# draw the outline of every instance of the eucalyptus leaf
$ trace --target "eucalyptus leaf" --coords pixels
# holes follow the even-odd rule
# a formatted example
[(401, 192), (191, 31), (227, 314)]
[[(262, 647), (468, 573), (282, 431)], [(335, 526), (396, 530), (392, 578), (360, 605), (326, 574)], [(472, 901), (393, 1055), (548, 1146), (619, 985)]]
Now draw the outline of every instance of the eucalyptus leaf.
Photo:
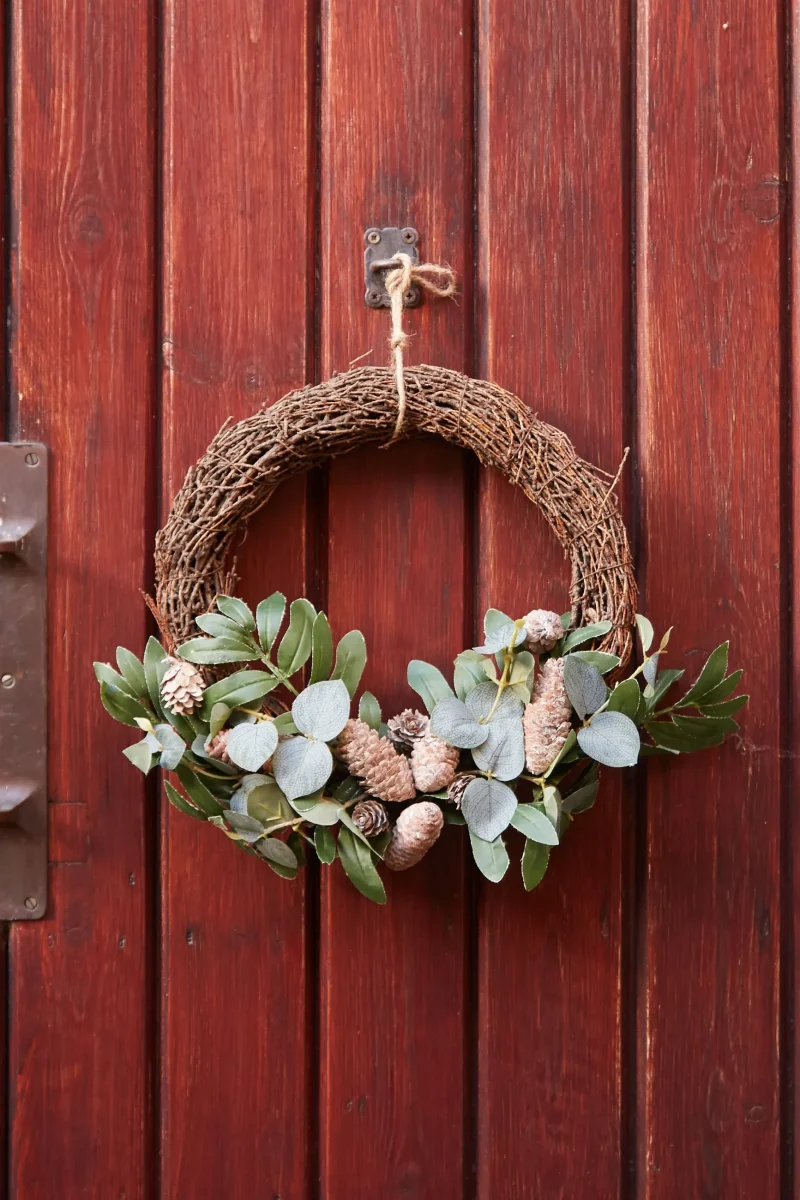
[(443, 741), (452, 746), (464, 749), (470, 749), (479, 746), (487, 740), (489, 726), (480, 725), (471, 715), (465, 704), (454, 696), (446, 696), (436, 704), (431, 717), (430, 732)]
[(590, 650), (573, 651), (570, 657), (576, 658), (588, 663), (594, 667), (602, 674), (606, 674), (615, 668), (619, 666), (621, 659), (616, 655), (600, 651)]
[(467, 785), (463, 795), (461, 810), (471, 832), (488, 842), (492, 842), (507, 828), (517, 807), (517, 800), (514, 792), (503, 783), (496, 780), (477, 777)]
[(148, 736), (140, 741), (123, 749), (123, 753), (127, 759), (145, 775), (148, 773), (152, 766), (153, 754)]
[(558, 829), (561, 809), (561, 798), (559, 790), (554, 786), (546, 786), (543, 791), (543, 795), (541, 803), (543, 811), (556, 830)]
[(262, 822), (246, 813), (242, 813), (230, 808), (225, 814), (225, 818), (232, 828), (240, 833), (247, 834), (254, 834), (256, 838), (264, 835), (264, 828)]
[(515, 622), (509, 620), (508, 624), (502, 625), (485, 635), (484, 645), (474, 647), (475, 652), (479, 654), (493, 654), (501, 652), (511, 646), (515, 647), (521, 645), (525, 640), (527, 635), (524, 626), (517, 627)]
[(457, 697), (463, 701), (468, 693), (476, 686), (487, 680), (486, 667), (487, 663), (494, 674), (494, 662), (470, 650), (459, 654), (455, 659), (454, 668), (454, 686)]
[(496, 708), (494, 707), (498, 692), (498, 686), (489, 680), (475, 688), (471, 691), (464, 702), (469, 713), (476, 721), (485, 723), (492, 712), (492, 723), (496, 720), (504, 721), (521, 716), (524, 710), (524, 706), (517, 696), (507, 690), (502, 693)]
[(271, 722), (267, 721), (240, 724), (230, 730), (226, 746), (228, 757), (238, 766), (249, 772), (257, 772), (272, 755), (278, 743), (278, 734)]
[(336, 842), (329, 828), (319, 825), (315, 828), (314, 835), (314, 844), (316, 853), (320, 862), (327, 865), (333, 862), (336, 856)]
[(345, 827), (339, 831), (338, 842), (338, 854), (346, 874), (355, 887), (367, 898), (378, 904), (386, 903), (385, 888), (374, 864), (371, 851)]
[(315, 741), (299, 736), (279, 743), (273, 757), (273, 772), (278, 785), (290, 802), (299, 797), (306, 796), (322, 788), (329, 778), (333, 769), (333, 757), (325, 742)]
[(657, 652), (645, 661), (642, 671), (644, 677), (648, 684), (655, 688), (658, 672), (658, 666), (660, 654)]
[(260, 854), (271, 862), (287, 868), (297, 869), (298, 865), (297, 856), (290, 846), (280, 839), (268, 837), (258, 844), (257, 848)]
[(636, 614), (635, 619), (640, 639), (643, 652), (645, 653), (649, 650), (654, 638), (654, 629), (650, 620), (641, 614)]
[(185, 660), (197, 665), (218, 665), (236, 662), (251, 661), (255, 656), (255, 651), (244, 641), (229, 637), (205, 637), (190, 639), (177, 648), (177, 655)]
[(329, 800), (315, 799), (309, 802), (302, 799), (296, 799), (292, 801), (292, 806), (299, 815), (312, 824), (323, 826), (332, 826), (338, 823), (342, 810), (339, 805)]
[(281, 592), (275, 592), (267, 598), (261, 601), (257, 607), (256, 614), (256, 619), (259, 642), (264, 653), (268, 654), (276, 639), (284, 618), (286, 603), (286, 598)]
[(491, 608), (485, 613), (483, 625), (485, 636), (489, 637), (499, 629), (514, 623), (511, 617), (499, 610)]
[(455, 697), (453, 692), (442, 673), (434, 666), (422, 660), (411, 660), (408, 665), (407, 678), (409, 686), (419, 695), (431, 715), (439, 702), (448, 697)]
[(532, 654), (528, 651), (520, 651), (515, 656), (509, 678), (510, 685), (527, 684), (535, 671), (535, 662)]
[(574, 654), (565, 656), (564, 660), (564, 685), (573, 708), (582, 720), (589, 714), (596, 712), (606, 701), (608, 690), (600, 672), (593, 666)]
[(623, 681), (616, 686), (609, 697), (606, 711), (616, 711), (621, 712), (635, 722), (640, 711), (644, 706), (641, 690), (636, 679), (630, 678)]
[(215, 602), (218, 611), (235, 622), (248, 633), (255, 630), (256, 624), (253, 614), (248, 605), (238, 598), (222, 595), (216, 595)]
[(640, 739), (638, 729), (631, 719), (620, 712), (611, 712), (605, 711), (595, 715), (589, 725), (579, 730), (577, 734), (577, 740), (580, 747), (587, 756), (604, 765), (615, 767), (634, 766), (639, 756)]
[(517, 717), (509, 719), (493, 719), (481, 728), (488, 734), (485, 740), (480, 746), (472, 749), (472, 757), (478, 769), (500, 780), (509, 781), (517, 778), (524, 769), (525, 765), (524, 734), (521, 720)]
[(296, 734), (298, 731), (294, 723), (291, 712), (284, 712), (275, 717), (273, 723), (275, 728), (281, 736), (285, 735)]
[(341, 679), (334, 679), (311, 684), (296, 697), (292, 705), (292, 713), (294, 724), (300, 732), (321, 742), (328, 742), (338, 737), (348, 720), (350, 713), (350, 696), (347, 688)]
[(119, 669), (126, 682), (138, 698), (147, 698), (148, 694), (147, 684), (143, 665), (135, 654), (121, 645), (116, 651), (116, 658)]
[(191, 804), (172, 786), (168, 780), (164, 780), (164, 785), (166, 794), (169, 801), (174, 807), (184, 814), (200, 820), (207, 820), (206, 815)]
[(359, 719), (371, 728), (379, 731), (381, 723), (381, 711), (379, 703), (373, 694), (369, 691), (365, 691), (360, 698), (358, 711)]
[(470, 842), (474, 860), (482, 874), (492, 882), (500, 882), (509, 868), (510, 861), (501, 836), (492, 841), (486, 841), (469, 829)]
[(535, 842), (548, 846), (557, 845), (559, 840), (558, 835), (553, 823), (548, 816), (532, 804), (518, 804), (510, 819), (511, 825), (529, 839)]
[(339, 641), (336, 652), (336, 659), (331, 678), (334, 680), (339, 679), (344, 683), (351, 698), (356, 695), (367, 660), (366, 644), (362, 633), (357, 630), (351, 630)]
[(583, 626), (574, 630), (565, 637), (563, 644), (562, 653), (566, 654), (588, 641), (595, 639), (604, 635), (612, 629), (614, 624), (610, 621), (606, 620)]
[(160, 764), (163, 769), (173, 771), (181, 761), (186, 750), (186, 744), (170, 724), (157, 724), (154, 728), (154, 734), (161, 748)]
[(525, 843), (521, 861), (521, 870), (524, 887), (526, 891), (531, 891), (541, 882), (545, 874), (549, 861), (550, 850), (549, 846), (528, 839)]
[(315, 618), (312, 630), (312, 666), (309, 683), (314, 684), (323, 680), (327, 681), (331, 671), (333, 660), (333, 641), (329, 622), (325, 613), (319, 612)]
[(311, 652), (313, 626), (317, 612), (307, 599), (297, 599), (291, 603), (289, 626), (278, 647), (277, 662), (279, 670), (289, 677), (296, 673), (306, 662)]

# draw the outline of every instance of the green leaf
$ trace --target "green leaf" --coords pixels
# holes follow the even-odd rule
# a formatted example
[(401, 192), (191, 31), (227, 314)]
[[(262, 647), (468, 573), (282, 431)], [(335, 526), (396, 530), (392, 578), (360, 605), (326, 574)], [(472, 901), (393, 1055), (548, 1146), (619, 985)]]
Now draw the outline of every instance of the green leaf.
[(454, 685), (456, 694), (459, 700), (464, 701), (468, 693), (476, 686), (486, 681), (487, 677), (485, 664), (489, 664), (491, 670), (494, 674), (494, 664), (493, 660), (480, 655), (473, 651), (469, 650), (458, 655), (455, 660), (454, 669)]
[(285, 842), (276, 837), (274, 838), (265, 838), (257, 847), (260, 854), (270, 861), (279, 865), (296, 871), (298, 864), (296, 853)]
[(724, 732), (712, 726), (703, 736), (699, 736), (694, 730), (679, 727), (674, 720), (648, 722), (645, 727), (647, 731), (657, 746), (670, 751), (688, 753), (722, 744), (724, 740)]
[(584, 783), (562, 799), (562, 811), (573, 815), (587, 810), (593, 806), (599, 789), (599, 779), (596, 777)]
[(446, 696), (436, 704), (431, 717), (430, 732), (451, 746), (464, 749), (472, 749), (486, 742), (490, 726), (479, 724), (471, 714), (465, 703), (453, 696)]
[(694, 718), (675, 714), (672, 719), (678, 729), (700, 740), (713, 739), (717, 733), (727, 734), (736, 732), (740, 729), (738, 723), (728, 716), (714, 717), (699, 716)]
[(728, 698), (735, 690), (741, 680), (743, 673), (742, 669), (737, 669), (719, 684), (703, 695), (702, 702), (704, 706), (721, 702)]
[(209, 740), (213, 739), (225, 725), (231, 713), (231, 709), (223, 702), (219, 701), (212, 705), (209, 716)]
[(163, 711), (161, 707), (160, 692), (161, 675), (167, 661), (167, 655), (160, 643), (152, 635), (147, 642), (143, 659), (143, 666), (150, 700), (157, 714), (162, 715)]
[(336, 652), (336, 659), (334, 669), (331, 676), (332, 680), (341, 679), (345, 685), (351, 698), (355, 697), (367, 660), (366, 644), (362, 633), (357, 630), (351, 630), (339, 641)]
[(518, 777), (525, 768), (525, 754), (522, 722), (519, 718), (503, 719), (494, 718), (483, 727), (487, 735), (482, 744), (472, 749), (472, 756), (477, 768), (501, 781), (510, 781)]
[(123, 749), (123, 753), (127, 759), (145, 775), (148, 773), (152, 765), (153, 756), (149, 740), (146, 738), (138, 742)]
[(207, 820), (206, 816), (189, 802), (172, 786), (168, 780), (164, 780), (165, 791), (168, 799), (172, 805), (182, 813), (200, 820)]
[(104, 683), (132, 698), (137, 700), (138, 696), (135, 690), (122, 675), (120, 675), (109, 663), (94, 662), (93, 667), (96, 678), (100, 684)]
[(593, 650), (581, 651), (572, 652), (571, 657), (582, 660), (596, 668), (601, 674), (605, 674), (618, 666), (621, 661), (619, 657), (613, 654)]
[(341, 804), (345, 804), (359, 795), (361, 791), (361, 786), (360, 782), (351, 776), (347, 776), (336, 788), (333, 794), (333, 798)]
[(296, 673), (306, 662), (311, 652), (313, 627), (317, 612), (307, 599), (297, 599), (290, 606), (290, 618), (288, 628), (278, 647), (277, 660), (279, 670), (289, 677)]
[(485, 614), (483, 623), (484, 633), (488, 638), (499, 629), (513, 623), (512, 619), (504, 613), (491, 607)]
[(278, 734), (271, 721), (258, 721), (254, 723), (242, 723), (232, 728), (229, 734), (226, 747), (228, 756), (236, 765), (249, 772), (258, 772), (272, 755), (278, 744)]
[(242, 638), (242, 628), (238, 623), (230, 618), (217, 613), (206, 613), (195, 617), (195, 623), (202, 632), (213, 637), (232, 637), (237, 641), (242, 641), (249, 645), (249, 639)]
[(223, 805), (219, 804), (214, 796), (200, 779), (185, 763), (180, 763), (175, 771), (177, 775), (193, 803), (205, 813), (210, 816), (221, 815), (226, 811)]
[(643, 651), (646, 654), (652, 644), (654, 637), (654, 629), (650, 620), (641, 614), (636, 614), (635, 619)]
[(613, 628), (613, 622), (606, 620), (581, 627), (569, 633), (563, 642), (562, 654), (566, 654), (588, 641), (593, 640), (606, 634)]
[(336, 843), (333, 835), (330, 829), (326, 827), (318, 825), (315, 829), (314, 834), (314, 844), (317, 855), (320, 862), (327, 865), (332, 863), (336, 856)]
[(254, 616), (248, 605), (238, 598), (221, 595), (217, 595), (215, 601), (218, 611), (233, 621), (248, 633), (254, 631), (256, 627)]
[(118, 667), (126, 682), (138, 698), (145, 698), (149, 695), (143, 665), (136, 655), (124, 647), (119, 646), (116, 651), (116, 658)]
[(516, 622), (511, 621), (507, 624), (500, 626), (485, 635), (484, 644), (473, 648), (477, 654), (499, 654), (511, 647), (517, 647), (525, 641), (527, 635), (524, 626), (517, 626)]
[(253, 648), (243, 641), (229, 637), (212, 638), (202, 637), (189, 640), (177, 648), (177, 655), (187, 661), (200, 665), (217, 665), (235, 662), (251, 661), (256, 656)]
[(169, 723), (159, 723), (154, 728), (154, 734), (161, 748), (160, 764), (163, 770), (174, 771), (182, 759), (186, 750), (186, 744), (184, 740)]
[(359, 719), (375, 730), (379, 730), (381, 722), (381, 711), (379, 703), (373, 694), (369, 691), (365, 691), (360, 698), (359, 707)]
[(685, 671), (681, 669), (676, 669), (670, 668), (661, 672), (653, 688), (653, 692), (650, 698), (649, 703), (651, 709), (656, 707), (660, 701), (667, 693), (671, 687), (683, 677)]
[(453, 692), (442, 673), (434, 666), (422, 660), (411, 660), (408, 665), (407, 674), (407, 680), (410, 687), (419, 695), (431, 715), (437, 704), (443, 699), (454, 696)]
[(329, 623), (326, 614), (320, 611), (314, 620), (312, 631), (312, 668), (309, 680), (310, 685), (324, 680), (327, 681), (329, 677), (333, 660), (333, 641)]
[(492, 882), (500, 882), (511, 864), (501, 836), (490, 842), (480, 838), (470, 829), (469, 835), (472, 852), (476, 864), (483, 875)]
[(678, 706), (683, 707), (691, 704), (716, 688), (723, 682), (727, 668), (729, 643), (726, 641), (719, 646), (711, 653), (695, 683), (681, 700)]
[(205, 689), (201, 711), (201, 716), (208, 720), (215, 705), (221, 702), (225, 703), (230, 709), (253, 702), (262, 698), (276, 687), (278, 682), (274, 676), (263, 670), (243, 670), (234, 673), (212, 684)]
[(294, 723), (291, 712), (284, 712), (274, 718), (273, 724), (280, 735), (290, 735), (297, 734), (298, 730)]
[(341, 808), (339, 814), (339, 819), (342, 825), (346, 827), (355, 838), (371, 849), (375, 849), (374, 839), (368, 839), (358, 828), (353, 821), (347, 809)]
[(300, 732), (321, 742), (331, 742), (340, 734), (349, 718), (351, 698), (342, 679), (326, 680), (311, 684), (296, 697), (292, 705), (292, 713), (294, 724)]
[(151, 715), (137, 700), (131, 697), (128, 693), (110, 684), (103, 682), (100, 686), (100, 694), (103, 705), (113, 718), (127, 725), (138, 728), (137, 719), (141, 718), (149, 719)]
[(564, 744), (559, 753), (544, 774), (544, 778), (549, 777), (557, 766), (571, 755), (577, 758), (577, 753), (573, 754), (577, 743), (576, 731), (571, 729)]
[(268, 654), (274, 643), (280, 629), (285, 614), (286, 600), (285, 596), (280, 592), (276, 592), (259, 603), (256, 612), (257, 629), (260, 644), (264, 652)]
[(608, 695), (608, 689), (598, 669), (575, 654), (564, 656), (564, 685), (573, 708), (582, 720), (589, 714), (596, 712), (605, 702)]
[(513, 820), (515, 811), (518, 806), (514, 792), (499, 780), (476, 777), (470, 781), (463, 794), (461, 811), (472, 833), (489, 843), (494, 842)]
[(315, 797), (303, 798), (297, 798), (291, 801), (293, 809), (309, 823), (320, 826), (332, 826), (338, 823), (342, 810), (339, 805), (329, 800), (318, 799), (319, 793)]
[(557, 845), (559, 840), (555, 826), (548, 816), (532, 804), (518, 804), (511, 818), (510, 824), (529, 839), (535, 842), (548, 846)]
[(339, 857), (346, 874), (355, 887), (367, 898), (376, 903), (386, 904), (385, 888), (374, 864), (371, 851), (345, 827), (339, 830), (338, 845)]
[(323, 788), (333, 770), (333, 758), (330, 750), (325, 743), (298, 736), (279, 743), (273, 757), (273, 772), (280, 788), (290, 802), (299, 797), (307, 796)]
[(698, 705), (699, 710), (706, 716), (711, 717), (727, 717), (731, 716), (742, 708), (748, 701), (750, 697), (746, 694), (742, 694), (727, 701), (715, 704), (706, 704)]
[(531, 676), (535, 670), (535, 664), (533, 656), (529, 651), (519, 651), (514, 657), (512, 668), (509, 677), (509, 684), (514, 685), (522, 683), (527, 684)]
[(520, 718), (524, 710), (524, 706), (517, 696), (507, 689), (502, 693), (495, 708), (498, 692), (498, 685), (490, 681), (486, 681), (475, 688), (469, 693), (464, 703), (471, 716), (477, 721), (485, 724), (488, 720), (491, 712), (491, 722)]
[(532, 890), (542, 881), (548, 865), (550, 852), (549, 846), (526, 840), (522, 856), (521, 867), (523, 883), (526, 891)]
[(636, 679), (631, 678), (623, 681), (616, 686), (609, 699), (606, 710), (612, 712), (621, 712), (636, 723), (641, 708), (643, 714), (645, 706), (640, 687)]
[(595, 714), (589, 725), (577, 731), (577, 740), (580, 747), (587, 756), (602, 764), (613, 767), (633, 766), (638, 760), (640, 741), (639, 731), (633, 721), (622, 713), (605, 711)]

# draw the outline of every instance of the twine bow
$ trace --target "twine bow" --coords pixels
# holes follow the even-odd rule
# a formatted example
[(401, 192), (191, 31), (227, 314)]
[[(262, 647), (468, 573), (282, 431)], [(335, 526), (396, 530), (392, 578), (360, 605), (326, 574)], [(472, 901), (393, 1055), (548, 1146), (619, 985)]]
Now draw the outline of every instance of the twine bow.
[(403, 354), (409, 343), (409, 335), (404, 331), (402, 319), (406, 292), (415, 284), (436, 297), (445, 298), (453, 296), (455, 289), (455, 275), (450, 267), (432, 263), (414, 264), (408, 254), (398, 253), (395, 257), (399, 265), (386, 274), (385, 286), (390, 298), (392, 326), (390, 345), (394, 360), (398, 400), (397, 417), (392, 436), (387, 445), (396, 441), (401, 433), (405, 418), (406, 404)]

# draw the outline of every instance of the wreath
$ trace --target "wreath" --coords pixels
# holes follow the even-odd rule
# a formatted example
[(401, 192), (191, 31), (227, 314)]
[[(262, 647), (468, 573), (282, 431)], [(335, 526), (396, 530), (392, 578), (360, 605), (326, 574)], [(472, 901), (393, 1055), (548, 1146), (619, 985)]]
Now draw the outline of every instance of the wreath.
[[(393, 275), (395, 373), (385, 368), (357, 368), (293, 393), (237, 424), (226, 423), (188, 473), (156, 542), (156, 598), (150, 602), (162, 637), (149, 639), (142, 658), (119, 647), (116, 665), (94, 663), (102, 702), (112, 717), (142, 732), (122, 753), (145, 774), (157, 765), (174, 777), (164, 782), (168, 799), (180, 812), (214, 825), (242, 850), (259, 857), (283, 878), (294, 878), (310, 850), (324, 865), (339, 861), (349, 879), (369, 900), (386, 902), (380, 867), (401, 871), (421, 861), (447, 824), (466, 827), (476, 865), (490, 881), (499, 882), (510, 865), (504, 834), (511, 827), (523, 835), (521, 870), (525, 889), (535, 888), (574, 818), (594, 805), (601, 767), (632, 767), (642, 755), (675, 755), (715, 746), (739, 728), (733, 716), (748, 698), (735, 693), (742, 671), (728, 672), (728, 643), (715, 649), (686, 693), (673, 698), (683, 670), (662, 667), (670, 631), (657, 644), (651, 623), (637, 611), (630, 547), (614, 491), (616, 480), (580, 458), (563, 432), (536, 419), (518, 398), (490, 383), (429, 365), (402, 371), (403, 336), (395, 302), (413, 283), (449, 295), (432, 269), (403, 263)], [(252, 609), (232, 594), (236, 574), (230, 556), (247, 523), (285, 480), (362, 445), (430, 434), (472, 451), (483, 465), (498, 469), (543, 513), (571, 563), (570, 608), (563, 615), (538, 608), (516, 617), (491, 608), (485, 615), (481, 642), (456, 654), (451, 681), (435, 666), (417, 659), (408, 664), (408, 683), (423, 704), (384, 719), (377, 697), (359, 688), (368, 653), (361, 631), (350, 630), (335, 644), (328, 618), (303, 597), (288, 603), (278, 591)], [(641, 653), (631, 670), (635, 631)]]

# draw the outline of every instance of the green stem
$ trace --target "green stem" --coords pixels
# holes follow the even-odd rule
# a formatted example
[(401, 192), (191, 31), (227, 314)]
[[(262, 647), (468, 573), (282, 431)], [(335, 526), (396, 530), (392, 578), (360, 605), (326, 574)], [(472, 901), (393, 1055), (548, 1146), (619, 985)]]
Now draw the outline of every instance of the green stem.
[(293, 686), (289, 680), (271, 661), (268, 655), (262, 655), (261, 660), (267, 667), (271, 674), (296, 697), (299, 694), (298, 690)]
[(523, 620), (519, 620), (514, 623), (514, 628), (509, 645), (504, 648), (504, 664), (502, 676), (498, 684), (497, 694), (493, 704), (487, 716), (478, 723), (488, 724), (496, 711), (503, 692), (508, 685), (513, 660), (517, 633), (523, 624)]

